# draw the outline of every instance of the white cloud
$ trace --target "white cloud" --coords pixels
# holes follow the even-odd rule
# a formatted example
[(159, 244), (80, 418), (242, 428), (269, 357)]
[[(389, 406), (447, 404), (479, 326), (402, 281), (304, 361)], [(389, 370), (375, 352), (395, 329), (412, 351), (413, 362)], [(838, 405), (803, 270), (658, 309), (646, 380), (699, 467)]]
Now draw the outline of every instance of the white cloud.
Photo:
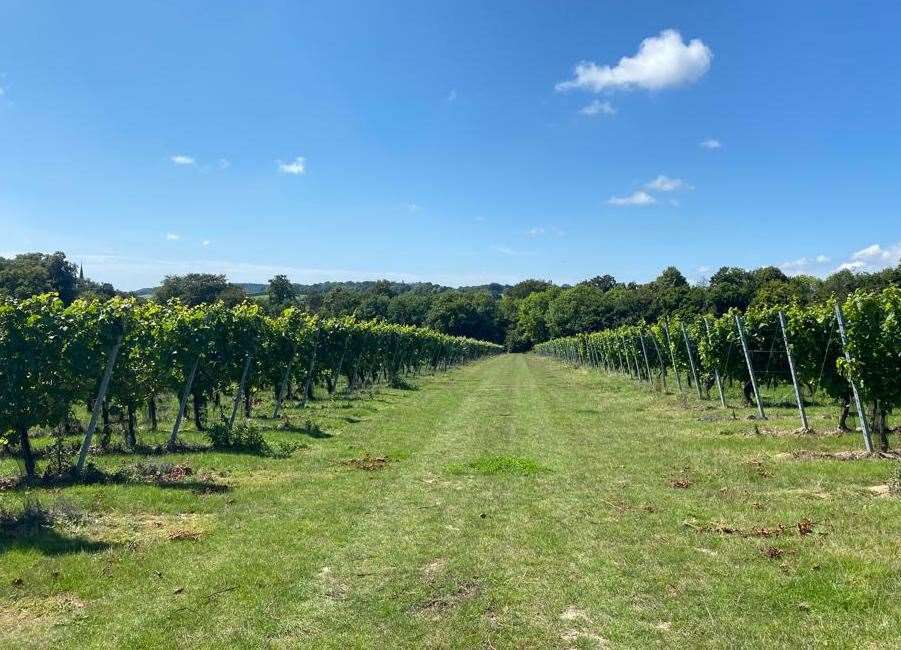
[(404, 206), (407, 211), (411, 213), (416, 213), (421, 211), (422, 207), (415, 203), (408, 203), (404, 205)]
[(831, 260), (828, 256), (821, 254), (814, 257), (803, 256), (797, 259), (783, 262), (777, 266), (788, 275), (808, 274), (823, 275), (827, 270), (822, 266)]
[(623, 197), (611, 197), (607, 202), (608, 204), (616, 206), (644, 206), (656, 203), (656, 200), (653, 196), (642, 190), (638, 190), (630, 195)]
[(516, 251), (508, 246), (502, 245), (491, 246), (493, 250), (504, 255), (517, 255)]
[(537, 237), (545, 234), (547, 230), (543, 227), (534, 227), (525, 232), (530, 237)]
[(556, 91), (580, 89), (596, 92), (611, 89), (624, 89), (641, 88), (649, 90), (657, 90), (695, 82), (708, 71), (713, 55), (711, 50), (699, 39), (693, 39), (686, 45), (678, 31), (669, 29), (663, 31), (657, 36), (649, 37), (643, 40), (636, 55), (632, 57), (622, 57), (616, 66), (599, 66), (593, 62), (583, 61), (576, 66), (574, 79), (556, 84)]
[(667, 192), (684, 189), (693, 189), (692, 187), (680, 179), (668, 177), (664, 175), (658, 175), (658, 177), (651, 181), (645, 184), (645, 188), (662, 192)]
[(699, 143), (700, 147), (710, 150), (718, 149), (722, 147), (721, 141), (712, 138), (708, 138)]
[(228, 159), (224, 158), (220, 158), (217, 163), (217, 164), (220, 169), (226, 169), (230, 167), (231, 163)]
[(852, 254), (849, 260), (839, 265), (836, 270), (842, 270), (863, 271), (872, 272), (901, 264), (901, 242), (884, 246), (878, 244), (873, 244), (857, 251)]
[(292, 175), (301, 175), (305, 173), (305, 158), (298, 155), (292, 162), (286, 163), (281, 161), (277, 161), (279, 172)]
[(166, 240), (171, 241), (177, 241), (181, 239), (181, 235), (174, 233), (169, 232), (171, 233), (166, 233), (165, 238)]
[(196, 162), (194, 158), (183, 154), (176, 155), (172, 155), (170, 159), (174, 164), (182, 166), (188, 166), (195, 165)]
[(580, 109), (579, 113), (586, 116), (607, 115), (614, 115), (616, 111), (609, 101), (601, 101), (596, 99), (589, 104)]
[(448, 102), (452, 102), (456, 100), (458, 95), (456, 89), (452, 89), (449, 93), (446, 99)]
[(204, 247), (208, 247), (211, 243), (211, 241), (207, 239), (201, 242), (201, 245)]

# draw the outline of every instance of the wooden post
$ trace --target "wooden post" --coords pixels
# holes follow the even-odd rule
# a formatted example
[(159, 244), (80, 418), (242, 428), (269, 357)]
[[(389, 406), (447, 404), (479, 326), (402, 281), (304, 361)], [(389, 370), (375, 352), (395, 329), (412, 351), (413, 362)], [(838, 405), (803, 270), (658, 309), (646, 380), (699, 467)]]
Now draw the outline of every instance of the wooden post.
[(232, 411), (228, 423), (228, 431), (232, 430), (239, 406), (240, 402), (245, 390), (247, 377), (251, 363), (252, 358), (250, 354), (247, 354), (243, 367), (237, 392), (234, 398)]
[(105, 371), (100, 384), (97, 397), (93, 405), (91, 419), (85, 433), (75, 468), (75, 472), (76, 476), (81, 476), (86, 459), (89, 452), (92, 440), (106, 397), (111, 377), (119, 350), (121, 346), (123, 334), (120, 334), (110, 351)]
[(673, 351), (673, 345), (671, 339), (667, 321), (664, 319), (663, 325), (666, 341), (674, 372), (679, 392), (683, 392), (681, 381)]
[(627, 349), (624, 341), (622, 337), (619, 337), (619, 341), (623, 352), (623, 355), (630, 378), (633, 374), (633, 370), (631, 365), (631, 361), (629, 358)]
[[(725, 408), (726, 406), (721, 378), (717, 367), (713, 367), (714, 375), (722, 408)], [(707, 319), (703, 317), (703, 320), (709, 344), (712, 346), (712, 342), (709, 325)]]
[(689, 339), (684, 324), (681, 324), (681, 327), (692, 374), (699, 399), (703, 399), (702, 393), (697, 372)]
[(796, 374), (791, 347), (787, 333), (787, 329), (783, 312), (779, 310), (778, 317), (782, 333), (790, 372), (802, 427), (805, 432), (809, 430), (808, 422), (804, 408), (802, 397)]
[[(868, 453), (872, 453), (874, 448), (871, 435), (861, 400), (855, 383), (849, 378), (849, 382), (854, 400), (864, 439), (865, 447)], [(851, 357), (847, 350), (847, 340), (843, 316), (840, 305), (836, 302), (835, 309), (835, 313), (838, 324), (839, 332), (843, 347), (843, 351), (846, 361), (851, 362)]]
[(317, 331), (317, 336), (314, 345), (310, 366), (307, 374), (300, 406), (302, 409), (305, 405), (308, 397), (312, 382), (313, 374), (315, 369), (319, 340), (319, 334)]
[(290, 380), (290, 375), (293, 363), (296, 353), (292, 353), (292, 355), (289, 359), (274, 409), (272, 417), (274, 419), (278, 417), (282, 404), (286, 396), (288, 387)]
[(172, 432), (167, 446), (174, 446), (177, 440), (177, 438), (184, 415), (185, 408), (199, 364), (200, 358), (199, 354), (193, 365), (185, 384), (183, 392), (180, 399), (179, 406)]
[[(633, 346), (630, 345), (626, 347), (627, 352), (631, 353), (632, 361), (634, 364), (635, 369), (636, 377), (638, 381), (642, 381), (643, 379), (640, 371), (640, 367), (637, 356)], [(624, 344), (625, 346), (625, 339)]]
[(644, 362), (647, 374), (648, 382), (651, 383), (651, 376), (648, 358), (646, 346), (644, 340), (643, 334), (639, 335), (642, 350), (644, 359)]
[(758, 414), (761, 419), (766, 419), (762, 404), (762, 402), (758, 388), (744, 332), (741, 322), (740, 316), (736, 313), (735, 320), (747, 366), (752, 387), (757, 405)]
[(654, 345), (660, 370), (662, 385), (663, 392), (666, 392), (667, 388), (666, 383), (666, 365), (664, 361), (655, 335), (652, 335), (651, 338)]

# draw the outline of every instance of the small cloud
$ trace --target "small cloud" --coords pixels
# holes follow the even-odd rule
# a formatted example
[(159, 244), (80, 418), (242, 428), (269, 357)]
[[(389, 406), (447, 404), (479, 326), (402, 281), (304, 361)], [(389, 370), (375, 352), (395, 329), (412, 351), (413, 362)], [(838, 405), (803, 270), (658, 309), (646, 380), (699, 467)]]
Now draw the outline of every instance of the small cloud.
[(507, 246), (501, 245), (491, 246), (493, 250), (504, 255), (508, 255), (512, 256), (517, 254), (515, 250)]
[(478, 216), (474, 218), (474, 221), (479, 222), (484, 222), (485, 220), (486, 219), (482, 216)]
[(865, 262), (859, 261), (854, 261), (852, 262), (846, 262), (839, 265), (835, 270), (835, 272), (846, 270), (857, 272), (865, 270), (867, 266)]
[(710, 150), (715, 150), (721, 148), (722, 146), (720, 141), (712, 138), (708, 138), (699, 143), (700, 147)]
[(796, 274), (800, 273), (810, 264), (810, 260), (804, 256), (795, 260), (787, 261), (780, 264), (779, 268), (787, 274)]
[(203, 247), (207, 247), (210, 245), (211, 241), (207, 239), (201, 242), (201, 244)]
[(821, 254), (821, 255), (816, 256), (815, 261), (818, 263), (826, 263), (830, 261), (829, 257)]
[(174, 233), (165, 233), (165, 239), (169, 241), (177, 241), (181, 239), (181, 235)]
[(543, 227), (534, 227), (525, 232), (530, 237), (537, 237), (545, 234), (547, 230)]
[(231, 163), (228, 159), (224, 158), (220, 158), (217, 162), (217, 166), (221, 169), (226, 169), (230, 167)]
[(610, 205), (617, 206), (646, 206), (656, 203), (656, 200), (653, 196), (642, 190), (638, 190), (630, 195), (623, 197), (612, 197), (606, 202)]
[(667, 192), (685, 189), (694, 189), (682, 180), (681, 179), (671, 178), (664, 175), (658, 175), (658, 177), (651, 181), (645, 184), (645, 188), (662, 192)]
[(458, 95), (456, 89), (452, 89), (449, 93), (446, 98), (446, 101), (451, 102), (452, 102), (456, 100)]
[(852, 259), (859, 260), (865, 260), (883, 257), (887, 252), (878, 244), (873, 244), (852, 254)]
[(587, 116), (608, 115), (612, 115), (616, 114), (616, 110), (609, 101), (601, 101), (596, 99), (589, 104), (580, 109), (579, 114)]
[(293, 175), (301, 175), (305, 173), (305, 158), (298, 156), (292, 162), (286, 163), (277, 160), (278, 169), (281, 173)]
[(693, 39), (687, 45), (678, 30), (668, 29), (655, 36), (644, 39), (635, 55), (631, 57), (622, 57), (615, 66), (598, 66), (595, 62), (584, 61), (575, 66), (574, 79), (556, 84), (556, 91), (566, 91), (574, 89), (586, 90), (597, 93), (606, 90), (642, 88), (648, 90), (657, 90), (684, 85), (698, 80), (709, 70), (713, 53), (700, 39)]
[(170, 160), (175, 164), (181, 166), (188, 166), (195, 165), (196, 162), (194, 158), (183, 154), (179, 154), (171, 156)]
[(421, 206), (415, 203), (408, 203), (403, 206), (410, 213), (417, 213), (422, 210)]
[(873, 244), (857, 251), (852, 254), (850, 259), (837, 267), (836, 271), (847, 269), (856, 272), (863, 271), (872, 272), (901, 264), (901, 242), (890, 245)]

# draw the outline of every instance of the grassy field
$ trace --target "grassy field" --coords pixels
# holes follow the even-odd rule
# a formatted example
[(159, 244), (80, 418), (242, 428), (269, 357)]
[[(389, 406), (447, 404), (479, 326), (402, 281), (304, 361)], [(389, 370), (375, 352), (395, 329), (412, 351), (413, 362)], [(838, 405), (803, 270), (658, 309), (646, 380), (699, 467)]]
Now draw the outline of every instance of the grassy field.
[[(0, 647), (671, 647), (900, 647), (901, 636), (901, 498), (875, 495), (867, 488), (890, 483), (900, 467), (896, 461), (789, 457), (788, 451), (859, 449), (859, 434), (795, 435), (796, 413), (790, 406), (771, 409), (768, 422), (749, 421), (750, 408), (731, 412), (655, 393), (627, 380), (569, 368), (536, 356), (506, 355), (418, 381), (418, 390), (381, 390), (370, 399), (320, 401), (288, 417), (318, 425), (301, 432), (275, 431), (272, 421), (258, 420), (268, 439), (304, 443), (290, 459), (205, 451), (147, 458), (189, 465), (193, 475), (170, 485), (90, 485), (32, 491), (43, 503), (72, 514), (52, 527), (0, 535)], [(834, 429), (836, 409), (814, 408), (810, 414), (815, 429)], [(134, 457), (112, 454), (96, 458), (104, 468), (134, 462)], [(21, 507), (23, 491), (5, 491), (0, 500), (7, 508)]]

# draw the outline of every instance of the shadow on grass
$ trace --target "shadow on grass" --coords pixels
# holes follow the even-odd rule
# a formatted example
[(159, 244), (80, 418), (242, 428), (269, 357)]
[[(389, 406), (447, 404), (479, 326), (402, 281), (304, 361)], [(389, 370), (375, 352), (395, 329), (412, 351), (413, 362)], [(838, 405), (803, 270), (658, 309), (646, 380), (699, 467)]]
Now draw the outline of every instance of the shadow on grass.
[(0, 532), (0, 558), (7, 552), (18, 550), (23, 551), (34, 550), (49, 556), (56, 556), (82, 552), (95, 553), (111, 548), (110, 544), (103, 542), (98, 542), (80, 536), (71, 537), (63, 534), (51, 527), (40, 526), (23, 529), (16, 529)]
[(230, 486), (201, 477), (194, 478), (193, 470), (185, 466), (163, 463), (158, 465), (137, 463), (109, 472), (89, 463), (82, 477), (76, 476), (73, 469), (57, 474), (47, 474), (30, 480), (25, 477), (2, 477), (3, 490), (15, 492), (27, 491), (36, 488), (55, 489), (79, 485), (104, 485), (149, 486), (167, 489), (191, 491), (196, 494), (207, 494), (230, 492)]

